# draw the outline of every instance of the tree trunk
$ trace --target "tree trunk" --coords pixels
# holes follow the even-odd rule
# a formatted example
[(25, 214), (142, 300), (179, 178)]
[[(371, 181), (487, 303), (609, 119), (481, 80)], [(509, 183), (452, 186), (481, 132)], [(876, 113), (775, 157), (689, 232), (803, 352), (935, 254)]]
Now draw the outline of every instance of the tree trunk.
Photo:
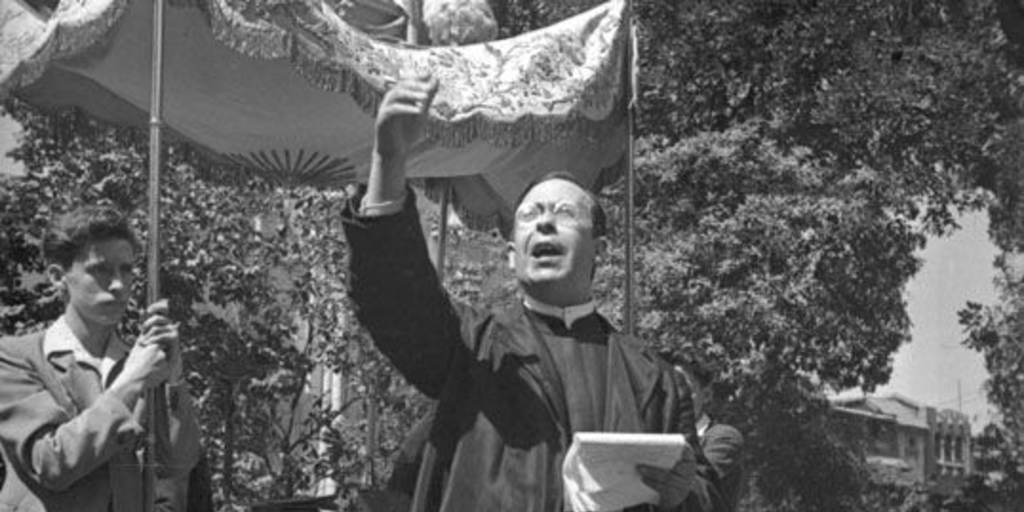
[(235, 413), (235, 403), (233, 398), (236, 396), (236, 380), (228, 380), (229, 392), (225, 423), (225, 431), (224, 466), (223, 470), (224, 480), (224, 494), (226, 502), (232, 503), (233, 491), (234, 455), (234, 447), (235, 441), (233, 420)]

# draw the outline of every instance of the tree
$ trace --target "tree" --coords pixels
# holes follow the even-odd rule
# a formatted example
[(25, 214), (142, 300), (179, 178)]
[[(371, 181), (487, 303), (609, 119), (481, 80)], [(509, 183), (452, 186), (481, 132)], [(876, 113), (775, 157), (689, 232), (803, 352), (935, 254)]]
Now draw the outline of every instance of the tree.
[[(894, 217), (867, 199), (860, 184), (808, 150), (787, 151), (758, 133), (766, 128), (753, 122), (722, 133), (704, 133), (665, 149), (639, 148), (638, 246), (639, 335), (661, 349), (699, 352), (718, 371), (720, 397), (727, 399), (717, 416), (746, 432), (754, 497), (773, 510), (857, 510), (865, 483), (862, 471), (837, 443), (829, 423), (823, 388), (872, 387), (886, 381), (891, 370), (889, 356), (909, 337), (902, 288), (920, 265), (912, 253), (924, 240), (905, 220)], [(815, 479), (815, 475), (828, 475), (828, 481)]]
[[(1024, 350), (1020, 335), (1024, 318), (1024, 279), (1021, 272), (1024, 247), (1024, 183), (1018, 170), (1024, 155), (1021, 150), (1024, 139), (1024, 124), (1017, 114), (1001, 126), (986, 149), (989, 156), (996, 164), (985, 173), (979, 183), (989, 195), (988, 211), (990, 237), (1001, 252), (994, 263), (997, 272), (996, 285), (1000, 293), (999, 303), (991, 305), (968, 303), (960, 313), (960, 322), (966, 333), (963, 344), (983, 354), (989, 377), (986, 384), (989, 402), (995, 405), (1000, 414), (999, 421), (986, 427), (976, 442), (983, 455), (979, 461), (979, 470), (993, 477), (977, 483), (976, 493), (1015, 509), (1024, 506), (1024, 410), (1024, 385), (1019, 381), (1024, 368)], [(994, 8), (998, 19), (1002, 45), (998, 48), (1006, 58), (1006, 75), (1015, 82), (1013, 92), (1020, 103), (1020, 79), (1024, 74), (1024, 63), (1022, 50), (1024, 10), (1017, 0), (997, 0)]]
[(1003, 304), (987, 307), (971, 302), (960, 314), (960, 320), (968, 334), (964, 344), (983, 354), (989, 377), (986, 384), (989, 401), (1000, 411), (1000, 422), (986, 426), (976, 440), (977, 450), (980, 454), (977, 470), (987, 478), (976, 483), (975, 495), (980, 495), (990, 502), (1002, 502), (1012, 510), (1024, 506), (1024, 420), (1024, 408), (1021, 401), (1024, 396), (1024, 387), (1020, 380), (1024, 367), (1024, 349), (1021, 342), (1020, 332), (1022, 315), (1019, 285), (1019, 272), (1007, 267), (1007, 254), (998, 259), (1002, 271), (1010, 275), (1000, 282), (1003, 289)]
[[(740, 0), (727, 2), (637, 2), (640, 28), (640, 110), (638, 120), (638, 245), (641, 335), (666, 349), (704, 352), (720, 372), (721, 416), (748, 434), (752, 488), (750, 506), (770, 510), (857, 510), (870, 506), (861, 495), (871, 485), (855, 466), (844, 463), (827, 418), (823, 390), (859, 387), (869, 391), (889, 379), (891, 354), (910, 337), (902, 289), (920, 266), (913, 253), (931, 236), (956, 230), (956, 212), (985, 206), (986, 195), (977, 189), (1004, 172), (1013, 175), (1019, 159), (997, 159), (990, 149), (1010, 134), (1020, 113), (1015, 74), (1008, 69), (994, 5), (989, 2), (765, 2)], [(848, 476), (847, 487), (838, 488), (813, 476), (832, 472)], [(621, 204), (621, 189), (611, 191), (612, 203)], [(621, 283), (613, 270), (611, 291)]]

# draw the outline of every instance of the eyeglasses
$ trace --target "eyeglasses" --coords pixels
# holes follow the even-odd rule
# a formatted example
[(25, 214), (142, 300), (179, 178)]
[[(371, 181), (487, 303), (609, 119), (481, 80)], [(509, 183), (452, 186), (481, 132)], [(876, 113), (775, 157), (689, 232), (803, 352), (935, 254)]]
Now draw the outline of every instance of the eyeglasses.
[(547, 204), (539, 203), (522, 204), (516, 212), (515, 216), (516, 222), (528, 223), (536, 221), (543, 215), (545, 211), (549, 211), (557, 223), (562, 224), (581, 224), (590, 222), (591, 218), (589, 209), (582, 207), (577, 204), (569, 202), (563, 202), (552, 204)]

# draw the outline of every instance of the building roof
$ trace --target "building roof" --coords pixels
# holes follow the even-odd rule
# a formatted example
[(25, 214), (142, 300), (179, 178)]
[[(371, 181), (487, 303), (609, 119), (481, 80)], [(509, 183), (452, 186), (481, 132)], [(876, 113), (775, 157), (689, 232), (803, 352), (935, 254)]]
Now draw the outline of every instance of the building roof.
[(894, 416), (854, 406), (838, 405), (833, 402), (833, 409), (844, 413), (854, 415), (865, 417), (876, 420), (885, 421), (895, 423), (896, 419)]
[(879, 419), (890, 418), (900, 425), (914, 428), (929, 429), (927, 413), (927, 407), (899, 394), (892, 394), (884, 397), (868, 396), (833, 400), (833, 404), (839, 408), (848, 412), (866, 413)]
[(866, 462), (871, 465), (881, 467), (885, 467), (900, 471), (909, 471), (913, 470), (913, 466), (902, 458), (873, 455), (866, 456)]

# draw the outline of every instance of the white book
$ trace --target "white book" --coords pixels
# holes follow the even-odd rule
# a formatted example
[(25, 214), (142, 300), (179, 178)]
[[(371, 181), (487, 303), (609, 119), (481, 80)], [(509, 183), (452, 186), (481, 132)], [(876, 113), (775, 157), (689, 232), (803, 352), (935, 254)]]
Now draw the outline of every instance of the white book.
[(636, 468), (638, 463), (670, 469), (678, 462), (687, 443), (682, 434), (653, 434), (631, 433), (581, 432), (574, 435), (573, 442), (566, 455), (562, 470), (566, 499), (575, 512), (603, 512), (619, 510), (642, 503), (658, 503), (660, 497), (657, 492), (643, 484)]

